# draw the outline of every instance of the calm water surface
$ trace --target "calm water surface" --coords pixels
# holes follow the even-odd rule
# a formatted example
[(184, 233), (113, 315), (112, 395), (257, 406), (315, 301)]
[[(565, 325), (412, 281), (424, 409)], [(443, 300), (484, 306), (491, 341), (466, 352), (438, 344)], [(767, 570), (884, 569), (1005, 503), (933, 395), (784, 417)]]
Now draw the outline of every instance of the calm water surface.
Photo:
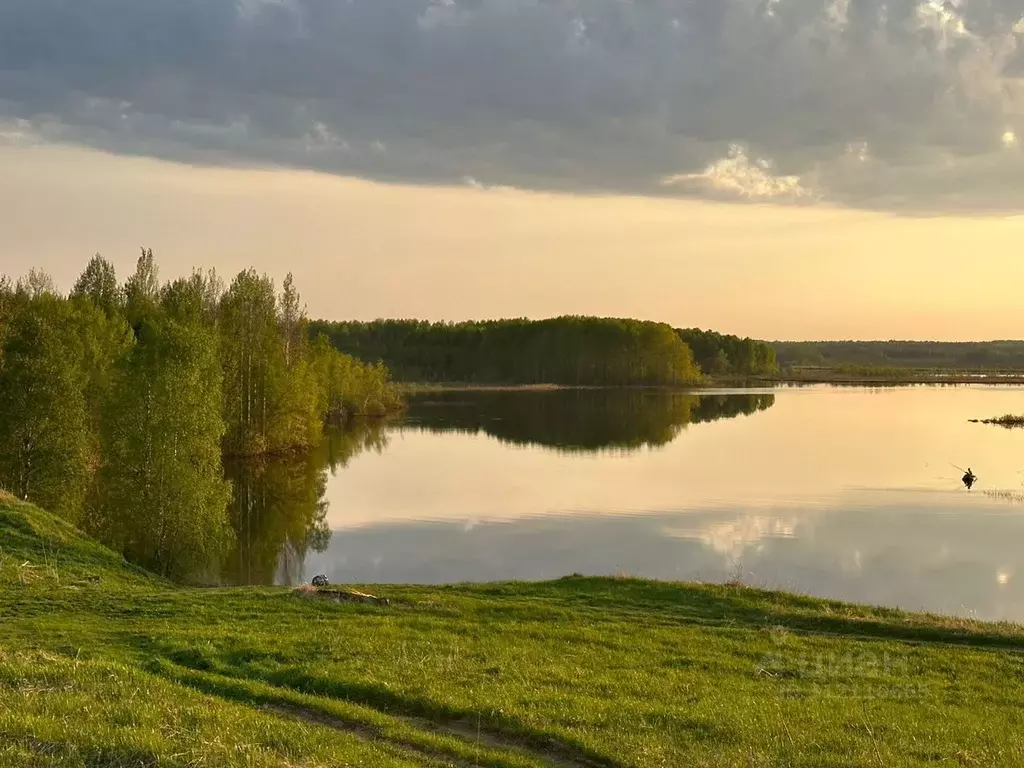
[[(295, 582), (323, 572), (335, 583), (444, 582), (555, 578), (569, 573), (626, 574), (663, 579), (718, 581), (740, 578), (749, 583), (856, 601), (992, 619), (1024, 620), (1024, 432), (968, 423), (968, 419), (1024, 411), (1024, 387), (982, 386), (885, 388), (817, 387), (721, 391), (699, 395), (612, 391), (447, 393), (416, 398), (404, 420), (356, 435), (333, 435), (312, 460), (265, 467), (242, 484), (252, 497), (234, 507), (241, 543), (226, 576), (240, 582)], [(972, 468), (980, 480), (970, 493), (962, 487), (957, 466)]]

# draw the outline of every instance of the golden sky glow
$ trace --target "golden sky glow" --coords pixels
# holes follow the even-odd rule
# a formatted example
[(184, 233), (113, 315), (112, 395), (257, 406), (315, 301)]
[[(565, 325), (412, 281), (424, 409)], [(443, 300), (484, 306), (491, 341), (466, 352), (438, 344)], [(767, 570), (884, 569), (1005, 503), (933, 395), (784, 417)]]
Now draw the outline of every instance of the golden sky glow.
[(0, 145), (0, 272), (18, 276), (32, 266), (46, 268), (66, 290), (95, 251), (113, 260), (122, 276), (132, 267), (140, 245), (153, 247), (165, 278), (188, 272), (192, 266), (214, 266), (227, 277), (250, 264), (279, 278), (292, 270), (311, 315), (332, 318), (418, 317), (449, 320), (511, 316), (542, 317), (570, 313), (639, 317), (766, 338), (901, 338), (980, 339), (1021, 337), (1023, 330), (1024, 218), (907, 218), (822, 206), (777, 206), (626, 197), (543, 194), (501, 189), (388, 185), (307, 172), (196, 167), (56, 146)]

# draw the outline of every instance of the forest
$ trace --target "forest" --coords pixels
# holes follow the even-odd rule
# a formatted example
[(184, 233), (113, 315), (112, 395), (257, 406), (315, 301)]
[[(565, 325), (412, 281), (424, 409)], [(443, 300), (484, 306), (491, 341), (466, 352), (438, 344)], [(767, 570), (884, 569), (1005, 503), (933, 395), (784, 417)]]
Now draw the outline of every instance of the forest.
[(779, 372), (775, 349), (766, 342), (694, 328), (678, 330), (681, 338), (692, 350), (696, 360), (705, 374), (715, 377), (745, 377), (772, 376)]
[(310, 338), (305, 310), (290, 274), (277, 292), (273, 280), (250, 269), (241, 272), (227, 285), (211, 270), (161, 283), (153, 253), (144, 249), (133, 273), (121, 284), (111, 263), (97, 255), (88, 264), (68, 295), (60, 294), (49, 275), (35, 270), (17, 280), (0, 278), (0, 488), (65, 517), (133, 561), (168, 577), (197, 572), (222, 555), (232, 539), (229, 508), (233, 490), (222, 469), (225, 458), (253, 458), (304, 453), (320, 444), (324, 423), (383, 413), (401, 404), (382, 364), (366, 365), (336, 350), (325, 338)]
[(813, 366), (832, 369), (841, 366), (867, 366), (871, 369), (900, 368), (935, 369), (967, 371), (1024, 371), (1024, 341), (1005, 340), (984, 342), (883, 341), (832, 341), (772, 342), (780, 365), (786, 368)]
[(311, 322), (311, 333), (325, 335), (341, 351), (364, 360), (383, 362), (398, 380), (410, 382), (460, 382), (482, 384), (552, 384), (578, 386), (685, 385), (704, 383), (704, 373), (741, 376), (770, 374), (776, 371), (774, 351), (762, 342), (695, 330), (681, 331), (665, 324), (627, 319), (567, 316), (536, 321), (521, 319), (454, 323), (411, 320), (380, 320), (369, 322)]

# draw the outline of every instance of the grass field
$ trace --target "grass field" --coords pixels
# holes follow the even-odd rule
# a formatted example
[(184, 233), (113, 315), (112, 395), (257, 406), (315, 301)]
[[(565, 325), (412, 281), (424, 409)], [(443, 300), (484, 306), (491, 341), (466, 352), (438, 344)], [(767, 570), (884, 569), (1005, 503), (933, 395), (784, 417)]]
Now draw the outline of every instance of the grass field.
[(0, 766), (543, 766), (905, 766), (1024, 765), (1024, 635), (1020, 627), (922, 616), (745, 588), (575, 577), (550, 582), (429, 587), (367, 586), (362, 589), (391, 599), (389, 607), (298, 599), (287, 588), (195, 589), (176, 587), (139, 571), (35, 507), (0, 498)]

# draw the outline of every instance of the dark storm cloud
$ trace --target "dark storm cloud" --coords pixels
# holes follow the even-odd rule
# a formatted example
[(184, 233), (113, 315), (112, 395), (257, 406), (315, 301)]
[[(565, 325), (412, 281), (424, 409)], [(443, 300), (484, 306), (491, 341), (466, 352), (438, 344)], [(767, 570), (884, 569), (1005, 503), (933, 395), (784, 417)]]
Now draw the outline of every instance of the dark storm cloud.
[(1, 0), (0, 10), (0, 140), (25, 135), (195, 162), (281, 164), (388, 180), (734, 199), (818, 201), (919, 212), (1016, 210), (1024, 203), (1024, 158), (1016, 136), (1024, 137), (1024, 0), (410, 0)]

